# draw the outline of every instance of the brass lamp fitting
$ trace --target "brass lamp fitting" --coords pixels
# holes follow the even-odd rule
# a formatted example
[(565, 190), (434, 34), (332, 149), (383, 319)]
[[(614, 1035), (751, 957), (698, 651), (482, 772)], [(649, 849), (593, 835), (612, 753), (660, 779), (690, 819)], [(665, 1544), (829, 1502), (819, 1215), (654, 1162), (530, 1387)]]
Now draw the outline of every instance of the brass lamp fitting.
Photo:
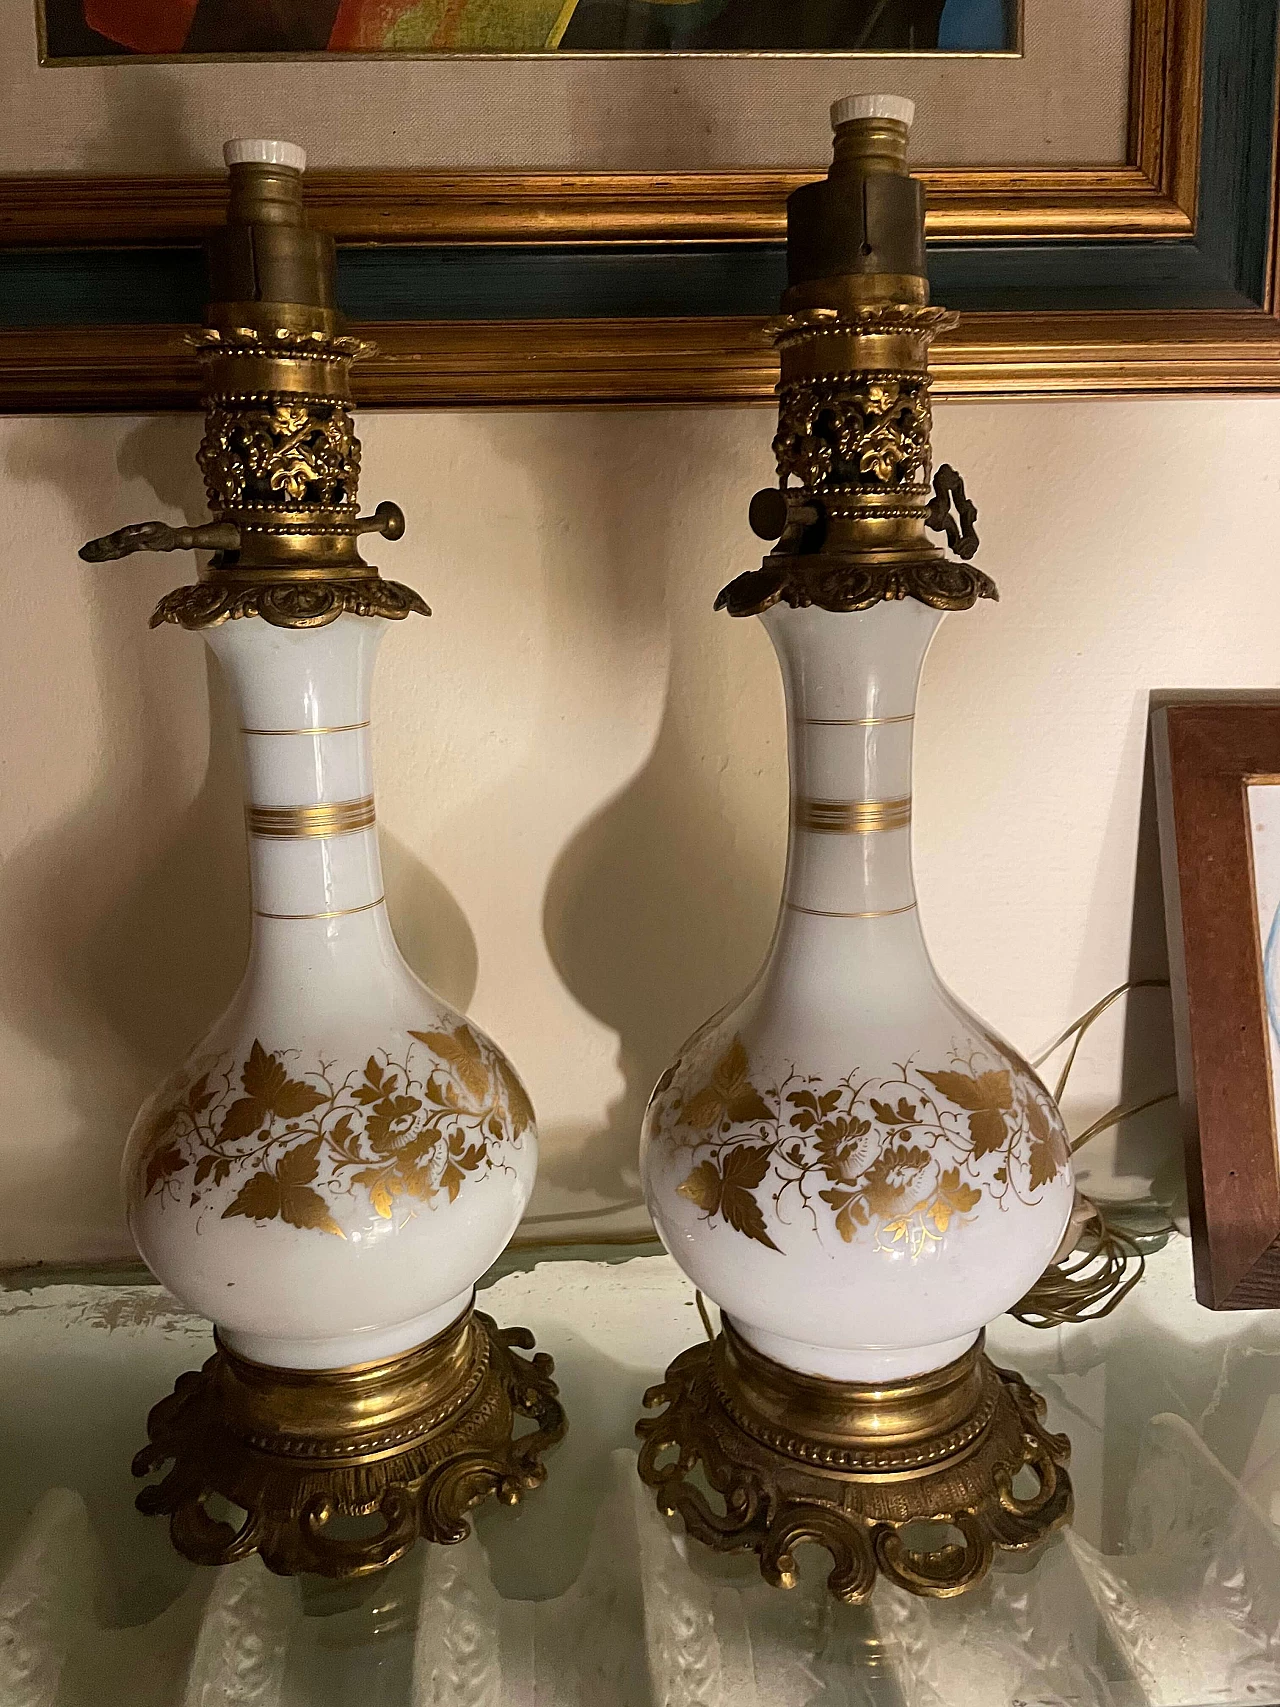
[(399, 540), (406, 524), (398, 506), (383, 502), (370, 517), (358, 515), (359, 444), (352, 416), (350, 367), (374, 347), (350, 335), (335, 303), (333, 238), (308, 226), (302, 196), (304, 152), (290, 145), (272, 144), (273, 158), (255, 157), (255, 144), (228, 144), (229, 194), (227, 221), (207, 245), (211, 292), (203, 329), (193, 337), (204, 371), (205, 433), (198, 455), (213, 521), (194, 528), (172, 528), (158, 522), (139, 524), (85, 544), (80, 556), (97, 563), (143, 550), (205, 549), (214, 554), (199, 583), (178, 588), (162, 599), (151, 620), (195, 629), (248, 615), (285, 628), (322, 626), (344, 612), (395, 619), (429, 610), (417, 592), (383, 577), (360, 557), (356, 541), (368, 532)]
[[(759, 569), (740, 576), (722, 591), (716, 605), (735, 615), (758, 614), (777, 602), (842, 611), (863, 610), (882, 600), (911, 596), (939, 610), (960, 610), (998, 594), (990, 578), (967, 562), (977, 550), (976, 513), (955, 470), (943, 466), (930, 486), (932, 468), (929, 346), (935, 335), (957, 324), (957, 316), (930, 303), (924, 248), (924, 190), (905, 168), (909, 121), (892, 113), (894, 98), (880, 98), (882, 112), (852, 117), (853, 102), (833, 107), (834, 153), (828, 176), (793, 193), (788, 200), (788, 287), (772, 331), (781, 359), (779, 422), (773, 445), (780, 483), (755, 494), (749, 515), (754, 532), (778, 543)], [(926, 537), (926, 530), (944, 531), (960, 563)]]

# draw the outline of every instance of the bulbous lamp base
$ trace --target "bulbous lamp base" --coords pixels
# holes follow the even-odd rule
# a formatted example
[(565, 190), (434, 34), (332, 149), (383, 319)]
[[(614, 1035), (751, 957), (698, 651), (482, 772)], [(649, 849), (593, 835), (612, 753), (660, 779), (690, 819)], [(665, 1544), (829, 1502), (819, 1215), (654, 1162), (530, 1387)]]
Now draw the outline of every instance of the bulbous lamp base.
[[(717, 1339), (684, 1350), (643, 1400), (647, 1409), (667, 1406), (661, 1415), (640, 1420), (640, 1476), (657, 1491), (659, 1509), (717, 1551), (756, 1551), (764, 1577), (775, 1586), (795, 1585), (797, 1544), (816, 1541), (834, 1560), (827, 1584), (835, 1596), (854, 1605), (869, 1600), (878, 1573), (913, 1594), (952, 1597), (974, 1586), (988, 1571), (995, 1548), (1030, 1549), (1071, 1518), (1073, 1499), (1066, 1468), (1070, 1442), (1043, 1429), (1044, 1402), (1015, 1373), (996, 1368), (982, 1353), (982, 1340), (944, 1369), (889, 1385), (850, 1383), (799, 1374), (755, 1352), (726, 1321)], [(911, 1528), (927, 1524), (947, 1526), (933, 1550), (919, 1544)], [(697, 1468), (724, 1502), (723, 1514), (712, 1507), (693, 1479)], [(1035, 1476), (1034, 1492), (1014, 1494), (1014, 1481), (1025, 1468)]]
[[(534, 1345), (527, 1329), (500, 1329), (484, 1314), (471, 1310), (426, 1344), (396, 1357), (348, 1370), (315, 1371), (278, 1369), (246, 1361), (222, 1345), (200, 1371), (185, 1374), (148, 1416), (149, 1444), (134, 1457), (133, 1472), (140, 1477), (172, 1464), (163, 1481), (140, 1492), (136, 1505), (145, 1514), (168, 1514), (175, 1548), (197, 1564), (223, 1565), (258, 1553), (269, 1569), (284, 1576), (308, 1572), (331, 1578), (354, 1578), (382, 1570), (408, 1551), (417, 1538), (455, 1544), (470, 1533), (464, 1514), (491, 1494), (513, 1505), (546, 1477), (541, 1453), (564, 1437), (566, 1424), (546, 1353), (524, 1359), (514, 1348)], [(238, 1528), (209, 1512), (206, 1502), (217, 1495), (246, 1514)], [(532, 1418), (537, 1428), (515, 1436), (516, 1418)], [(376, 1518), (372, 1534), (351, 1520)]]

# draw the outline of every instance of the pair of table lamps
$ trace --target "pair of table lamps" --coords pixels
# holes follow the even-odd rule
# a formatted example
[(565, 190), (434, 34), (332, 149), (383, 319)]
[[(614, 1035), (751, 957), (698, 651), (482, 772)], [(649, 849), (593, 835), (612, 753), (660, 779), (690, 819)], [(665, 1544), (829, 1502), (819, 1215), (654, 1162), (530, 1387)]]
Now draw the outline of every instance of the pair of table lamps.
[[(939, 983), (916, 913), (910, 847), (912, 727), (921, 662), (942, 617), (995, 592), (971, 558), (973, 511), (950, 469), (931, 486), (928, 344), (954, 318), (928, 302), (921, 185), (905, 169), (911, 103), (874, 95), (836, 103), (831, 172), (790, 197), (776, 452), (780, 484), (752, 500), (751, 524), (773, 549), (721, 593), (720, 605), (764, 621), (784, 671), (790, 736), (791, 832), (783, 901), (768, 959), (744, 997), (694, 1034), (654, 1090), (642, 1132), (643, 1175), (652, 1218), (671, 1256), (723, 1313), (720, 1335), (681, 1354), (645, 1400), (640, 1469), (664, 1509), (717, 1549), (753, 1548), (771, 1582), (794, 1581), (796, 1545), (816, 1540), (831, 1553), (831, 1591), (860, 1602), (881, 1573), (919, 1594), (957, 1594), (984, 1575), (995, 1547), (1030, 1547), (1071, 1514), (1066, 1441), (1043, 1430), (1043, 1402), (982, 1353), (983, 1327), (1019, 1299), (1053, 1259), (1073, 1209), (1071, 1167), (1059, 1113), (1030, 1068)], [(178, 1298), (216, 1323), (217, 1353), (154, 1408), (136, 1465), (142, 1510), (167, 1516), (179, 1551), (209, 1565), (258, 1554), (273, 1571), (355, 1577), (387, 1566), (415, 1542), (461, 1540), (471, 1507), (536, 1487), (566, 1426), (546, 1354), (473, 1309), (475, 1285), (514, 1234), (534, 1184), (537, 1141), (530, 1099), (497, 1044), (418, 981), (397, 951), (382, 892), (370, 755), (369, 682), (385, 625), (428, 608), (361, 559), (360, 536), (400, 537), (405, 519), (393, 503), (361, 517), (349, 369), (364, 351), (335, 308), (333, 242), (305, 222), (302, 149), (283, 142), (228, 143), (229, 216), (210, 242), (211, 301), (199, 335), (207, 424), (199, 455), (213, 521), (190, 529), (143, 523), (84, 547), (91, 562), (142, 550), (200, 549), (213, 553), (201, 579), (164, 597), (152, 620), (201, 631), (229, 678), (241, 718), (254, 918), (249, 968), (228, 1012), (137, 1116), (124, 1166), (130, 1228), (151, 1270)]]

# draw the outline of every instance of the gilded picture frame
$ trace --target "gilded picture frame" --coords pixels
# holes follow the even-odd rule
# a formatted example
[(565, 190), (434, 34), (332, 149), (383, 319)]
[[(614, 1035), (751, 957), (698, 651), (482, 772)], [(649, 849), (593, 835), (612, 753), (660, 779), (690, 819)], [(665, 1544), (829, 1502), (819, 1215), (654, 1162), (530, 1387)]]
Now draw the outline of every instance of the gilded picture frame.
[[(1277, 0), (1134, 0), (1127, 157), (1123, 165), (920, 168), (929, 193), (930, 266), (936, 298), (963, 313), (961, 326), (935, 346), (936, 395), (947, 397), (1163, 392), (1265, 392), (1280, 389), (1275, 250)], [(746, 403), (772, 396), (777, 362), (763, 330), (784, 282), (785, 196), (817, 171), (664, 172), (320, 171), (307, 175), (312, 216), (339, 239), (342, 303), (380, 352), (358, 372), (361, 403), (375, 406)], [(198, 375), (181, 336), (202, 302), (201, 234), (221, 217), (222, 178), (212, 174), (144, 177), (0, 176), (0, 409), (10, 412), (193, 408)]]

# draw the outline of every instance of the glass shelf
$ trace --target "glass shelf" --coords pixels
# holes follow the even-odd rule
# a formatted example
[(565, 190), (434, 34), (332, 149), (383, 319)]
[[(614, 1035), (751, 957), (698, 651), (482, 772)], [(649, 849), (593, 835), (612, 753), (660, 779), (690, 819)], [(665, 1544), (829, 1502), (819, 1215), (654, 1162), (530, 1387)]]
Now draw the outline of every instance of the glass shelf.
[(690, 1285), (664, 1255), (584, 1261), (584, 1252), (524, 1252), (480, 1297), (502, 1323), (529, 1325), (555, 1361), (571, 1424), (544, 1486), (514, 1512), (491, 1504), (478, 1513), (474, 1538), (453, 1549), (421, 1547), (383, 1576), (355, 1586), (272, 1578), (256, 1560), (218, 1571), (196, 1569), (172, 1552), (164, 1523), (137, 1515), (129, 1466), (150, 1406), (213, 1349), (209, 1329), (151, 1283), (66, 1276), (0, 1294), (0, 1415), (6, 1472), (0, 1484), (0, 1707), (331, 1707), (1013, 1707), (1257, 1707), (1280, 1703), (1280, 1313), (1208, 1313), (1193, 1303), (1188, 1244), (1177, 1238), (1153, 1257), (1139, 1289), (1106, 1322), (1039, 1332), (1003, 1318), (988, 1334), (993, 1357), (1022, 1371), (1049, 1399), (1049, 1425), (1072, 1436), (1077, 1520), (1030, 1560), (1006, 1556), (982, 1587), (954, 1602), (923, 1602), (880, 1584), (868, 1609), (844, 1608), (824, 1593), (825, 1555), (806, 1549), (800, 1585), (790, 1593), (767, 1588), (750, 1556), (718, 1560), (663, 1520), (636, 1478), (633, 1428), (643, 1391), (702, 1330)]

